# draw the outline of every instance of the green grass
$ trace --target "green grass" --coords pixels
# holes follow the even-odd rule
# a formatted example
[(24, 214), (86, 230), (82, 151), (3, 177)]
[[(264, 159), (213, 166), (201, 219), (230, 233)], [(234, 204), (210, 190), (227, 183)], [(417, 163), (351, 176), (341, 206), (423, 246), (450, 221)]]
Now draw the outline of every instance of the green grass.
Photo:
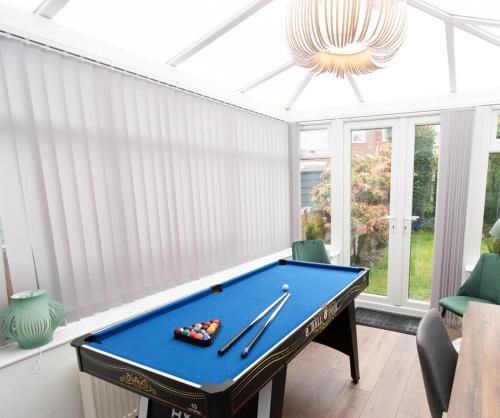
[[(409, 299), (425, 301), (429, 301), (431, 296), (432, 268), (434, 235), (433, 231), (412, 232), (411, 242), (410, 271)], [(371, 268), (369, 278), (370, 284), (366, 291), (368, 293), (387, 296), (388, 249), (386, 249), (382, 258)], [(488, 252), (485, 240), (483, 239), (481, 247), (481, 253)]]
[[(432, 275), (433, 241), (433, 231), (422, 231), (412, 233), (411, 244), (410, 271), (410, 278), (409, 295), (410, 299), (423, 300), (429, 300), (430, 298)], [(381, 295), (387, 295), (388, 250), (386, 249), (383, 256), (370, 270), (370, 285), (365, 292)]]
[(434, 248), (434, 231), (419, 231), (421, 232), (412, 233), (410, 263), (410, 274), (409, 299), (428, 301), (431, 295), (432, 271), (432, 264)]

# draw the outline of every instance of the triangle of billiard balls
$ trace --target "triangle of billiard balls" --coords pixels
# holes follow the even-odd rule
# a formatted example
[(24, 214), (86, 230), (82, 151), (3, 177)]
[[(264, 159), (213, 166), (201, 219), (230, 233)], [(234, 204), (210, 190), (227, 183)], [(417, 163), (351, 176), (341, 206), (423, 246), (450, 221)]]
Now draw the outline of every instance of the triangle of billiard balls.
[(181, 340), (199, 345), (210, 345), (213, 341), (217, 335), (222, 325), (220, 320), (216, 319), (207, 321), (199, 322), (189, 326), (180, 327), (174, 330), (174, 337)]

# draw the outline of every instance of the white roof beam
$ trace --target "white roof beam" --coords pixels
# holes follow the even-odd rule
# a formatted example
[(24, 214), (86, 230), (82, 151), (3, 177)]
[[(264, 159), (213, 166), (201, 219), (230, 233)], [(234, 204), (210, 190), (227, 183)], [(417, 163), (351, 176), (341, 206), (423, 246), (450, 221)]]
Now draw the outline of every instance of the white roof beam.
[(364, 99), (362, 95), (356, 82), (350, 73), (346, 72), (346, 77), (351, 87), (359, 102), (362, 103), (364, 102)]
[(452, 15), (452, 20), (456, 22), (462, 23), (469, 24), (484, 26), (500, 27), (500, 20), (475, 17), (467, 16), (456, 15)]
[(273, 0), (256, 0), (238, 12), (230, 18), (209, 32), (200, 39), (192, 44), (173, 58), (167, 61), (167, 63), (173, 66), (177, 66), (209, 45), (223, 35), (238, 25), (257, 12)]
[(453, 15), (422, 0), (407, 0), (407, 4), (415, 8), (433, 16), (444, 21), (452, 24), (456, 27), (481, 39), (500, 47), (500, 37), (497, 36), (489, 32), (459, 21), (455, 19)]
[(449, 75), (450, 89), (451, 93), (456, 93), (457, 89), (456, 84), (456, 71), (455, 52), (454, 31), (454, 27), (451, 23), (445, 22), (445, 23), (447, 50), (448, 63)]
[(285, 104), (285, 110), (289, 110), (295, 103), (309, 83), (314, 76), (314, 73), (310, 72), (308, 72), (304, 78), (300, 83), (296, 89)]
[(59, 12), (70, 0), (45, 0), (35, 9), (34, 13), (48, 19), (53, 19)]
[(454, 23), (454, 26), (479, 38), (496, 46), (500, 47), (500, 38), (492, 33), (482, 29), (469, 25), (461, 23)]
[(253, 81), (238, 89), (239, 92), (244, 93), (248, 92), (249, 90), (253, 89), (267, 81), (273, 78), (292, 67), (295, 63), (292, 61), (288, 61), (265, 74)]

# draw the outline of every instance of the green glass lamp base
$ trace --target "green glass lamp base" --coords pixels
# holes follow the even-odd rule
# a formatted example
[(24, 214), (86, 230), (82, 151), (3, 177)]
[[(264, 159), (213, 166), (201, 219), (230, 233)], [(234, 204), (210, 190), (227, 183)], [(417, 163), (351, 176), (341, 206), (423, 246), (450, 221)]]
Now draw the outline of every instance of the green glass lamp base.
[(46, 291), (41, 289), (17, 293), (12, 295), (9, 307), (4, 311), (0, 313), (0, 333), (10, 339), (17, 341), (20, 349), (30, 349), (37, 348), (46, 344), (53, 340), (53, 333), (56, 328), (63, 323), (65, 316), (64, 308), (62, 304), (48, 297)]

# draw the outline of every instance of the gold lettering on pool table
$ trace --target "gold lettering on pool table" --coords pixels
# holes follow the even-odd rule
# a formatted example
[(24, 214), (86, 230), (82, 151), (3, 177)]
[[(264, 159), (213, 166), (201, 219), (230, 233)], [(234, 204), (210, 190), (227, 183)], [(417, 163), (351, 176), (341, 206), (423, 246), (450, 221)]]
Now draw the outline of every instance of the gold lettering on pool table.
[(121, 375), (119, 379), (121, 382), (136, 389), (136, 390), (154, 395), (156, 395), (156, 391), (148, 381), (143, 377), (128, 372)]
[(325, 328), (329, 321), (338, 310), (338, 303), (333, 303), (326, 307), (320, 314), (316, 315), (312, 321), (308, 325), (305, 330), (305, 337), (307, 338), (312, 334), (316, 334), (320, 332)]

